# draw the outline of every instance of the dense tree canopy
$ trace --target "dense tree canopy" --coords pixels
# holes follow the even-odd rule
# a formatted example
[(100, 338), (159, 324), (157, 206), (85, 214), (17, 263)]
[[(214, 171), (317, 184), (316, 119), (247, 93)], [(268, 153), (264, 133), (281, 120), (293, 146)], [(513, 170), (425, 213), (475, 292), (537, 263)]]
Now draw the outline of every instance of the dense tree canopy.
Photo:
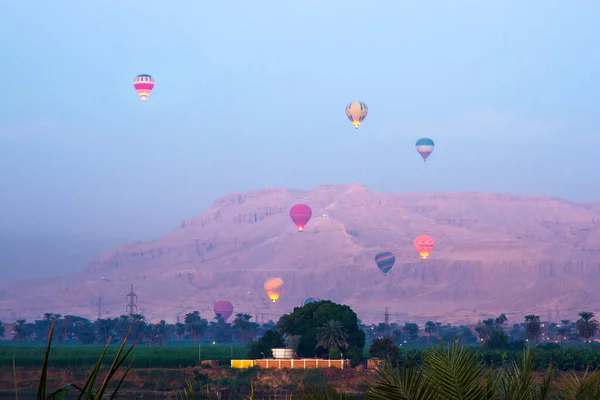
[(284, 339), (282, 335), (277, 331), (271, 330), (267, 330), (263, 335), (258, 341), (254, 342), (250, 345), (248, 354), (248, 358), (254, 359), (265, 358), (273, 358), (272, 348), (281, 348), (285, 346)]
[(348, 349), (345, 353), (345, 357), (351, 358), (354, 362), (359, 362), (362, 355), (363, 348), (365, 344), (365, 334), (359, 327), (357, 315), (349, 306), (337, 304), (330, 301), (311, 302), (301, 307), (296, 307), (292, 313), (283, 315), (277, 324), (277, 330), (282, 333), (289, 335), (300, 335), (300, 341), (297, 352), (300, 357), (322, 357), (328, 355), (328, 349), (321, 347), (317, 347), (318, 342), (317, 337), (318, 329), (322, 327), (330, 321), (338, 321), (347, 334), (346, 342), (348, 345)]
[(388, 337), (378, 338), (373, 341), (370, 346), (369, 351), (369, 356), (376, 358), (389, 361), (392, 365), (396, 365), (399, 358), (400, 351), (398, 346)]

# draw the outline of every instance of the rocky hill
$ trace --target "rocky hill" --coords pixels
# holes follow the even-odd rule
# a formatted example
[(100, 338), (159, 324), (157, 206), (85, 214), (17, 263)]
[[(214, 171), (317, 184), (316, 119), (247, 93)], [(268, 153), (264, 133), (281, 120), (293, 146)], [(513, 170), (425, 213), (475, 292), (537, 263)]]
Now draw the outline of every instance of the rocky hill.
[[(554, 197), (516, 195), (483, 192), (377, 193), (355, 183), (347, 185), (323, 185), (312, 191), (275, 188), (230, 194), (218, 199), (206, 212), (181, 222), (178, 228), (155, 240), (128, 244), (95, 259), (82, 271), (67, 276), (3, 287), (0, 293), (0, 318), (36, 317), (46, 311), (96, 316), (98, 297), (102, 298), (102, 315), (119, 315), (125, 312), (125, 296), (133, 283), (140, 309), (149, 318), (164, 318), (171, 321), (194, 308), (212, 319), (212, 302), (222, 299), (230, 300), (238, 312), (247, 312), (265, 320), (272, 319), (300, 304), (305, 297), (314, 296), (350, 304), (365, 322), (381, 321), (386, 305), (393, 321), (432, 319), (451, 322), (471, 322), (504, 312), (516, 323), (526, 313), (536, 313), (544, 319), (574, 318), (580, 310), (595, 311), (600, 299), (600, 202), (577, 203)], [(298, 233), (288, 214), (291, 206), (300, 201), (313, 207), (313, 218), (302, 233)], [(421, 261), (411, 241), (420, 233), (431, 234), (437, 242), (429, 260)], [(271, 304), (261, 287), (268, 276), (281, 277), (285, 283), (284, 293), (277, 303)], [(386, 277), (375, 267), (374, 254), (387, 250), (392, 251), (398, 260)]]

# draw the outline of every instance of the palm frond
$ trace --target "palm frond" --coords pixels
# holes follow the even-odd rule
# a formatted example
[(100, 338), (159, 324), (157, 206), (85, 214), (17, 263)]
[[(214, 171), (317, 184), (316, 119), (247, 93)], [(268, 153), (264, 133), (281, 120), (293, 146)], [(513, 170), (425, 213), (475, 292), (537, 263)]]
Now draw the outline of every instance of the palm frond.
[(531, 399), (537, 387), (533, 377), (534, 367), (533, 350), (528, 350), (523, 353), (522, 361), (520, 365), (516, 362), (512, 361), (510, 366), (502, 371), (501, 372), (501, 376), (499, 390), (501, 398), (507, 400), (512, 400)]
[(543, 381), (537, 385), (536, 392), (534, 398), (536, 400), (545, 400), (550, 399), (550, 394), (552, 390), (553, 383), (554, 377), (554, 372), (552, 362), (550, 362), (548, 368), (545, 373)]
[(475, 353), (458, 343), (454, 343), (450, 348), (446, 349), (441, 339), (436, 348), (426, 350), (424, 356), (425, 370), (427, 377), (431, 380), (445, 400), (480, 400), (486, 397), (485, 387), (481, 384), (480, 379), (483, 374), (484, 368), (484, 364)]
[(500, 383), (502, 378), (502, 374), (495, 374), (494, 370), (491, 366), (484, 375), (483, 385), (484, 395), (483, 399), (488, 400), (496, 399), (497, 394)]
[(16, 366), (16, 360), (14, 356), (13, 357), (13, 376), (15, 395), (15, 400), (18, 400), (18, 384)]
[(47, 396), (47, 387), (48, 365), (48, 361), (54, 329), (54, 323), (52, 323), (49, 328), (48, 336), (48, 340), (41, 372), (40, 376), (40, 380), (38, 385), (37, 396), (37, 400), (46, 400)]
[(388, 361), (385, 362), (376, 368), (377, 377), (374, 382), (368, 383), (368, 388), (365, 394), (367, 399), (372, 400), (386, 399), (409, 400), (435, 400), (439, 398), (431, 381), (425, 375), (423, 369), (408, 364), (406, 361), (402, 364), (398, 364), (396, 368)]
[(589, 374), (589, 364), (581, 380), (574, 371), (570, 371), (564, 378), (562, 387), (559, 391), (562, 400), (579, 400), (596, 399), (600, 397), (600, 370), (596, 370)]

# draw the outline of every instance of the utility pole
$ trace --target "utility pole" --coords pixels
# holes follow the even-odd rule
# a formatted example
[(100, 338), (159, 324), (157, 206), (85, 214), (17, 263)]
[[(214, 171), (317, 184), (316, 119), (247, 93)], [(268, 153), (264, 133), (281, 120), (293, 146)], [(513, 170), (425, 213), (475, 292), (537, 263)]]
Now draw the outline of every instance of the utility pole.
[(137, 298), (137, 296), (134, 291), (133, 286), (134, 285), (131, 285), (130, 290), (126, 297), (127, 303), (126, 307), (126, 311), (127, 315), (131, 316), (138, 313)]
[(100, 296), (97, 301), (97, 318), (98, 320), (101, 319), (102, 311), (101, 313), (102, 305), (102, 299)]

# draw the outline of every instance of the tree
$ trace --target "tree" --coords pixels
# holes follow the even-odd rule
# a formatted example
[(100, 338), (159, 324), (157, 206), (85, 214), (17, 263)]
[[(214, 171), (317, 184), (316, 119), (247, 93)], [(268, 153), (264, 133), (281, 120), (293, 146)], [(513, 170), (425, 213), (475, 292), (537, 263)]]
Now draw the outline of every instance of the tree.
[(399, 358), (399, 354), (400, 352), (399, 347), (392, 342), (391, 338), (387, 337), (374, 339), (371, 344), (369, 350), (369, 355), (374, 358), (378, 358), (384, 360), (386, 360), (392, 364), (390, 365), (396, 365)]
[(390, 327), (389, 324), (381, 323), (379, 323), (379, 324), (373, 327), (373, 333), (379, 338), (389, 336), (390, 331)]
[(235, 332), (238, 339), (241, 343), (246, 343), (254, 338), (258, 329), (258, 324), (250, 321), (252, 317), (251, 315), (247, 314), (238, 313), (233, 323)]
[(561, 320), (561, 324), (557, 326), (557, 334), (559, 335), (561, 343), (564, 343), (565, 340), (567, 340), (570, 332), (570, 320)]
[(508, 336), (501, 328), (497, 327), (498, 328), (493, 329), (490, 334), (487, 341), (487, 348), (491, 350), (498, 349), (505, 349), (509, 348), (509, 340)]
[(402, 329), (407, 335), (410, 340), (414, 340), (418, 339), (419, 328), (418, 324), (414, 323), (406, 322), (403, 328)]
[(184, 337), (186, 332), (186, 328), (185, 324), (179, 322), (174, 326), (176, 327), (175, 331), (179, 341)]
[(348, 345), (348, 349), (345, 353), (352, 361), (355, 366), (360, 362), (365, 341), (365, 335), (363, 331), (359, 329), (357, 316), (353, 310), (346, 305), (337, 304), (330, 301), (321, 301), (307, 304), (301, 307), (296, 307), (292, 313), (283, 315), (277, 323), (277, 330), (288, 335), (301, 335), (300, 343), (298, 347), (298, 355), (302, 357), (324, 357), (328, 352), (325, 348), (317, 346), (317, 330), (327, 322), (333, 320), (338, 321), (345, 330), (348, 336), (346, 342)]
[(327, 349), (329, 353), (329, 357), (333, 359), (332, 355), (339, 353), (343, 349), (347, 349), (348, 347), (347, 338), (348, 340), (348, 334), (346, 330), (339, 321), (333, 320), (329, 320), (317, 329), (317, 347), (321, 347)]
[(202, 334), (208, 326), (208, 320), (201, 318), (199, 311), (194, 311), (191, 313), (186, 314), (184, 320), (186, 326), (187, 332), (189, 333), (191, 341), (197, 341)]
[(232, 339), (232, 329), (231, 325), (226, 322), (221, 315), (222, 314), (217, 313), (213, 321), (210, 322), (210, 328), (212, 332), (213, 341), (220, 343), (230, 343)]
[(0, 322), (0, 337), (4, 337), (5, 335), (5, 327), (3, 325), (1, 319)]
[(285, 340), (287, 344), (293, 351), (293, 352), (297, 354), (299, 343), (300, 345), (301, 336), (299, 335), (287, 335), (285, 339)]
[(526, 336), (527, 334), (527, 339), (531, 342), (537, 343), (537, 339), (541, 328), (541, 324), (540, 317), (532, 314), (533, 315), (526, 315), (524, 319), (525, 328)]
[(576, 323), (576, 327), (580, 337), (584, 340), (584, 344), (585, 343), (589, 342), (589, 339), (594, 336), (598, 329), (599, 322), (595, 319), (593, 319), (595, 315), (593, 312), (583, 312), (583, 311), (578, 314), (580, 318)]
[(96, 330), (93, 323), (89, 320), (85, 318), (75, 317), (76, 319), (74, 323), (74, 335), (76, 335), (78, 340), (83, 344), (91, 344), (95, 341), (96, 337)]
[(435, 322), (431, 321), (426, 321), (424, 328), (425, 333), (429, 336), (430, 341), (432, 337), (432, 336), (438, 332), (438, 326)]
[(508, 320), (505, 314), (503, 313), (496, 318), (494, 322), (495, 322), (496, 326), (498, 326), (500, 327)]
[(253, 359), (265, 358), (269, 358), (273, 357), (272, 350), (274, 348), (281, 348), (285, 346), (284, 339), (282, 335), (278, 332), (274, 330), (267, 330), (259, 340), (255, 342), (251, 343), (248, 354), (248, 358)]

